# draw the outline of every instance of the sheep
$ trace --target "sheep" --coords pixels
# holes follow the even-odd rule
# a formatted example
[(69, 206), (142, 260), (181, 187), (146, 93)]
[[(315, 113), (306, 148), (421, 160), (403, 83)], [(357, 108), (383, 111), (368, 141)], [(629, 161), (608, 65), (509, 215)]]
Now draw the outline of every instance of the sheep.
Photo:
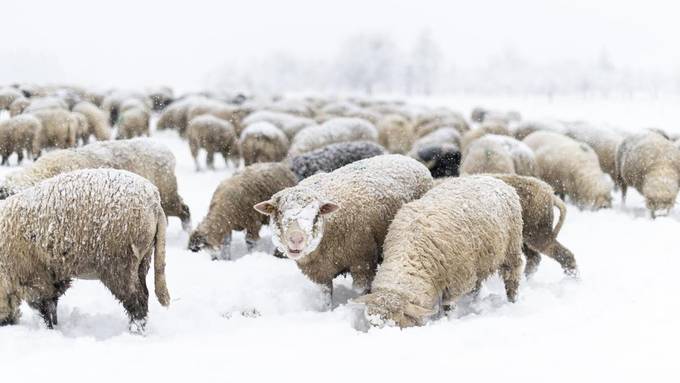
[(30, 104), (24, 109), (24, 113), (31, 113), (44, 110), (57, 109), (65, 110), (69, 110), (67, 103), (62, 99), (57, 97), (49, 96), (50, 97), (31, 98)]
[(654, 132), (632, 135), (624, 139), (618, 146), (616, 156), (616, 170), (617, 176), (616, 181), (621, 189), (624, 204), (628, 186), (632, 186), (644, 196), (646, 206), (650, 213), (652, 218), (656, 218), (659, 212), (665, 210), (667, 214), (673, 207), (677, 197), (680, 180), (680, 152), (671, 141)]
[(417, 140), (410, 151), (408, 155), (424, 163), (428, 168), (434, 178), (454, 176), (458, 176), (462, 155), (459, 149), (460, 141), (460, 135), (456, 129), (449, 127), (443, 127), (433, 131)]
[(121, 104), (128, 100), (133, 99), (137, 99), (143, 102), (145, 98), (143, 94), (135, 92), (126, 91), (122, 90), (117, 90), (110, 93), (104, 97), (101, 104), (101, 108), (104, 112), (108, 114), (109, 118), (109, 125), (113, 126), (119, 119), (120, 110)]
[(88, 144), (89, 138), (89, 129), (87, 117), (81, 113), (77, 112), (72, 112), (72, 116), (76, 119), (76, 130), (75, 134), (76, 144), (77, 146), (81, 141), (83, 145)]
[(466, 174), (489, 173), (506, 173), (530, 176), (538, 176), (538, 166), (533, 152), (526, 144), (511, 137), (498, 135), (489, 134), (482, 137), (475, 141), (473, 141), (464, 157), (461, 167), (461, 172)]
[(539, 131), (548, 131), (558, 133), (564, 133), (565, 127), (563, 123), (559, 121), (549, 120), (531, 120), (527, 121), (524, 121), (515, 126), (512, 131), (512, 135), (518, 140), (522, 140), (532, 133)]
[(9, 110), (11, 104), (17, 99), (24, 97), (21, 91), (11, 87), (2, 87), (0, 90), (0, 110)]
[(42, 151), (47, 148), (53, 147), (65, 149), (76, 146), (76, 133), (78, 130), (78, 121), (72, 113), (66, 110), (60, 109), (45, 109), (40, 111), (31, 112), (31, 114), (38, 118), (41, 122), (40, 128), (36, 131), (32, 151), (35, 158), (39, 157)]
[(168, 87), (163, 86), (154, 88), (147, 92), (147, 96), (151, 103), (151, 107), (154, 112), (159, 112), (165, 109), (174, 99), (174, 95), (172, 89)]
[(470, 145), (476, 140), (488, 134), (511, 136), (510, 131), (506, 123), (501, 121), (490, 120), (483, 123), (477, 128), (469, 131), (464, 134), (462, 138), (460, 147), (464, 155)]
[(189, 231), (191, 227), (190, 210), (178, 194), (177, 181), (175, 175), (175, 157), (169, 149), (147, 138), (138, 138), (129, 140), (96, 142), (76, 149), (60, 150), (50, 152), (29, 166), (8, 175), (0, 183), (0, 199), (4, 199), (41, 181), (69, 171), (92, 168), (110, 168), (130, 171), (151, 181), (160, 191), (162, 205), (166, 215), (180, 217), (184, 231)]
[(164, 306), (169, 306), (170, 300), (165, 278), (165, 245), (166, 221), (161, 207), (158, 189), (146, 179), (128, 172), (108, 169), (71, 171), (45, 181), (6, 200), (0, 209), (0, 225), (3, 235), (0, 239), (0, 324), (15, 324), (20, 316), (19, 303), (25, 301), (40, 313), (49, 329), (58, 324), (57, 302), (68, 288), (73, 278), (99, 279), (123, 305), (130, 318), (130, 331), (143, 333), (148, 312), (148, 293), (146, 278), (153, 254), (156, 298)]
[(378, 142), (392, 153), (397, 154), (406, 154), (411, 148), (415, 140), (415, 131), (412, 123), (402, 116), (397, 114), (391, 114), (383, 117), (377, 124), (378, 134)]
[[(195, 117), (205, 114), (209, 114), (227, 121), (231, 123), (235, 130), (237, 135), (239, 135), (243, 129), (242, 119), (251, 112), (248, 108), (231, 105), (217, 100), (209, 99), (202, 99), (192, 103), (187, 107), (186, 116), (187, 121), (191, 121)], [(179, 133), (183, 133), (182, 128)]]
[(498, 120), (503, 121), (506, 123), (517, 122), (521, 120), (521, 116), (518, 112), (514, 111), (506, 111), (492, 110), (480, 107), (475, 107), (472, 111), (471, 115), (471, 119), (473, 122), (482, 123), (486, 121), (493, 120)]
[(521, 274), (522, 228), (522, 210), (519, 198), (514, 189), (500, 180), (487, 176), (470, 176), (450, 179), (439, 184), (419, 199), (404, 205), (399, 211), (390, 225), (383, 247), (383, 262), (379, 267), (373, 282), (371, 293), (354, 299), (353, 303), (365, 305), (365, 312), (372, 325), (393, 324), (403, 328), (422, 324), (439, 309), (440, 302), (447, 307), (467, 293), (477, 294), (483, 281), (498, 271), (504, 281), (507, 299), (511, 302), (516, 301)]
[(239, 143), (239, 150), (246, 166), (258, 162), (274, 162), (283, 160), (286, 156), (290, 145), (287, 136), (279, 129), (271, 123), (262, 121), (252, 124), (245, 128), (241, 133)]
[(614, 180), (616, 176), (616, 169), (615, 160), (617, 147), (624, 137), (613, 130), (595, 126), (582, 122), (567, 123), (563, 134), (580, 142), (587, 144), (594, 150), (598, 157), (601, 168), (606, 173)]
[(461, 134), (463, 134), (469, 130), (469, 125), (461, 114), (447, 110), (435, 110), (427, 112), (416, 117), (415, 125), (416, 135), (421, 137), (433, 131), (443, 127), (450, 127), (456, 129)]
[(321, 286), (326, 306), (332, 305), (333, 279), (340, 274), (348, 272), (352, 275), (354, 288), (363, 292), (369, 291), (379, 259), (388, 224), (402, 205), (420, 197), (432, 187), (432, 179), (427, 169), (417, 161), (402, 155), (381, 155), (352, 163), (329, 173), (321, 173), (301, 181), (297, 186), (285, 189), (275, 194), (270, 199), (253, 206), (258, 211), (271, 217), (272, 240), (281, 253), (294, 260), (302, 272), (312, 281)]
[(109, 140), (111, 137), (111, 130), (107, 120), (106, 113), (92, 103), (84, 101), (75, 105), (72, 112), (77, 112), (82, 114), (86, 117), (88, 126), (88, 137), (85, 141), (86, 144), (89, 140), (89, 136), (92, 135), (99, 141)]
[(296, 184), (296, 177), (288, 167), (281, 163), (261, 163), (247, 166), (241, 171), (221, 182), (213, 194), (207, 215), (190, 235), (188, 248), (195, 253), (207, 247), (213, 260), (231, 260), (231, 254), (230, 245), (233, 231), (246, 231), (245, 237), (248, 250), (252, 250), (259, 239), (259, 232), (262, 225), (267, 224), (267, 219), (252, 208), (257, 203), (271, 197), (274, 193)]
[(26, 109), (31, 103), (30, 99), (29, 99), (25, 97), (21, 97), (16, 99), (10, 104), (9, 108), (10, 116), (14, 117), (24, 112)]
[(12, 152), (17, 153), (17, 164), (23, 161), (25, 150), (27, 157), (32, 158), (33, 142), (37, 131), (41, 128), (41, 123), (39, 119), (32, 115), (27, 114), (25, 115), (19, 115), (0, 122), (0, 133), (2, 145), (2, 164), (5, 164)]
[(581, 208), (593, 208), (598, 209), (611, 207), (611, 194), (613, 186), (600, 167), (597, 155), (587, 144), (581, 143), (563, 135), (556, 133), (544, 131), (539, 131), (531, 134), (522, 141), (533, 149), (541, 178), (553, 187), (556, 193), (564, 200), (565, 195), (569, 196), (575, 204)]
[(370, 141), (377, 142), (378, 136), (377, 130), (372, 123), (362, 119), (356, 118), (333, 118), (320, 125), (308, 127), (303, 129), (294, 137), (289, 150), (289, 155), (293, 156), (305, 153), (324, 146), (335, 143), (353, 141)]
[[(565, 274), (574, 277), (578, 275), (576, 260), (572, 252), (557, 241), (557, 237), (566, 218), (567, 209), (563, 202), (555, 195), (552, 187), (546, 183), (536, 178), (512, 174), (492, 174), (490, 175), (501, 180), (514, 188), (519, 197), (522, 208), (523, 226), (523, 251), (526, 257), (525, 273), (528, 277), (535, 272), (540, 262), (540, 253), (545, 254), (558, 262), (561, 266)], [(554, 215), (553, 206), (559, 210), (560, 214), (557, 223), (553, 229)]]
[(353, 162), (387, 153), (384, 147), (369, 141), (357, 141), (355, 142), (350, 142), (331, 144), (316, 150), (289, 159), (290, 167), (300, 180), (307, 178), (317, 173), (322, 172), (327, 173)]
[(190, 120), (186, 133), (190, 148), (191, 153), (194, 160), (197, 172), (201, 170), (198, 160), (198, 153), (201, 148), (205, 149), (207, 153), (206, 160), (208, 168), (214, 169), (214, 153), (220, 153), (226, 162), (233, 157), (235, 153), (238, 153), (236, 134), (232, 125), (226, 121), (211, 115), (202, 115)]
[(257, 122), (265, 121), (273, 124), (284, 132), (290, 141), (301, 130), (307, 127), (316, 125), (316, 122), (312, 119), (284, 113), (265, 110), (261, 110), (250, 114), (243, 119), (243, 125), (247, 126)]
[(149, 124), (150, 116), (149, 112), (145, 109), (138, 107), (130, 107), (129, 109), (123, 110), (119, 113), (117, 139), (127, 139), (142, 136), (150, 136)]

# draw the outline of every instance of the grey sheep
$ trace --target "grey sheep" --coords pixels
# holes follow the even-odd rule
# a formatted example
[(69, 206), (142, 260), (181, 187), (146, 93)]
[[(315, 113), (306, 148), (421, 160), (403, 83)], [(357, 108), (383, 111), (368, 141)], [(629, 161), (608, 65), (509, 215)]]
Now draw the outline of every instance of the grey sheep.
[(15, 324), (20, 316), (19, 303), (26, 300), (31, 307), (38, 310), (50, 329), (57, 324), (57, 302), (68, 288), (73, 278), (99, 279), (123, 305), (130, 318), (130, 330), (143, 333), (148, 311), (148, 293), (146, 277), (153, 255), (156, 297), (163, 306), (169, 306), (170, 300), (165, 278), (165, 246), (166, 220), (161, 207), (158, 189), (148, 181), (129, 172), (106, 169), (102, 170), (81, 170), (60, 175), (45, 181), (6, 200), (0, 209), (0, 229), (4, 233), (0, 240), (0, 324)]
[(364, 159), (384, 154), (386, 154), (386, 149), (375, 143), (368, 141), (356, 141), (341, 143), (331, 144), (321, 148), (289, 159), (290, 167), (300, 180), (307, 178), (317, 173), (321, 172), (328, 173), (348, 164)]

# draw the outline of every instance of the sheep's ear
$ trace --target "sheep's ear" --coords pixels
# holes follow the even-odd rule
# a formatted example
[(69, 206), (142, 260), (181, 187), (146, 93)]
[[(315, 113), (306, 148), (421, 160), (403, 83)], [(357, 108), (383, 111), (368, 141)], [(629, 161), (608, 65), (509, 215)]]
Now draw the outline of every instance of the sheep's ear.
[(254, 209), (260, 213), (266, 215), (272, 215), (274, 214), (276, 210), (276, 206), (273, 204), (271, 200), (267, 201), (264, 201), (254, 205)]
[(405, 306), (404, 310), (404, 314), (414, 319), (421, 320), (436, 313), (434, 310), (425, 308), (411, 303), (410, 303)]
[(324, 202), (320, 207), (318, 212), (322, 215), (329, 214), (334, 212), (340, 208), (340, 206), (334, 203), (330, 202)]

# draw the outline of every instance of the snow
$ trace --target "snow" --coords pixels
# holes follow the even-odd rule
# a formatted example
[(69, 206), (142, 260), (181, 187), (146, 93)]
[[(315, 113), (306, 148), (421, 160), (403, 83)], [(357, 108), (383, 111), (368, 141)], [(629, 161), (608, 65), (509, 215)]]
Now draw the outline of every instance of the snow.
[[(147, 336), (131, 336), (123, 309), (98, 281), (76, 281), (59, 304), (60, 325), (47, 331), (36, 313), (23, 304), (20, 325), (0, 328), (0, 354), (3, 381), (59, 379), (74, 382), (118, 382), (132, 378), (137, 381), (262, 381), (422, 381), (448, 379), (572, 382), (579, 381), (675, 381), (680, 373), (675, 352), (680, 341), (678, 292), (680, 208), (676, 207), (670, 216), (649, 220), (641, 195), (629, 190), (627, 208), (615, 194), (613, 210), (580, 211), (571, 205), (559, 240), (575, 253), (580, 269), (580, 281), (566, 279), (557, 263), (545, 257), (532, 280), (521, 282), (519, 301), (513, 305), (506, 301), (501, 280), (497, 276), (485, 283), (478, 302), (462, 301), (452, 315), (419, 328), (400, 330), (396, 328), (372, 329), (367, 332), (354, 307), (344, 303), (353, 296), (350, 279), (340, 278), (335, 280), (335, 310), (322, 312), (322, 295), (316, 286), (305, 278), (292, 261), (275, 258), (261, 251), (272, 251), (269, 229), (263, 229), (264, 240), (257, 251), (230, 262), (212, 262), (209, 254), (186, 251), (188, 236), (173, 217), (168, 228), (167, 281), (173, 301), (167, 310), (151, 299)], [(452, 99), (440, 101), (467, 113), (476, 104), (519, 110), (525, 118), (583, 119), (593, 123), (606, 122), (629, 129), (654, 126), (680, 131), (677, 99), (630, 102), (623, 100), (559, 100), (552, 103), (531, 99)], [(234, 171), (216, 163), (218, 171), (195, 173), (188, 147), (173, 131), (160, 131), (152, 136), (175, 153), (180, 193), (191, 208), (195, 224), (206, 214), (211, 195), (218, 183)], [(246, 252), (242, 234), (234, 237), (235, 255)], [(9, 167), (0, 167), (1, 177), (16, 168), (14, 156)]]

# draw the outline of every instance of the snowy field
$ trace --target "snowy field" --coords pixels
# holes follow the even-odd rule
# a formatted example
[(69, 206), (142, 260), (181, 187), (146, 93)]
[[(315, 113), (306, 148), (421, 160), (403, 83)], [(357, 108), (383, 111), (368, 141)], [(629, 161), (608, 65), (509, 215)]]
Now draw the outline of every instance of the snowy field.
[[(299, 272), (294, 262), (272, 257), (268, 230), (263, 229), (264, 239), (257, 252), (246, 255), (242, 234), (233, 239), (239, 259), (229, 262), (212, 262), (208, 254), (186, 251), (188, 235), (181, 230), (179, 219), (171, 218), (168, 233), (167, 280), (173, 303), (166, 310), (151, 296), (148, 331), (145, 337), (130, 335), (125, 312), (104, 286), (95, 281), (77, 281), (59, 303), (59, 327), (48, 331), (37, 314), (23, 304), (20, 324), (0, 329), (0, 369), (3, 382), (30, 381), (110, 382), (127, 381), (328, 381), (452, 381), (466, 379), (477, 381), (549, 381), (553, 382), (604, 381), (679, 381), (680, 366), (677, 362), (680, 279), (680, 208), (654, 221), (648, 218), (641, 196), (632, 191), (627, 206), (622, 208), (618, 193), (612, 210), (588, 212), (571, 207), (558, 239), (575, 253), (581, 274), (578, 281), (567, 279), (555, 261), (544, 258), (536, 275), (521, 284), (518, 303), (507, 303), (500, 278), (487, 280), (477, 301), (463, 300), (454, 312), (417, 329), (367, 329), (356, 309), (345, 303), (354, 296), (349, 278), (336, 278), (335, 309), (323, 312), (320, 291)], [(525, 118), (549, 117), (606, 122), (628, 129), (655, 126), (680, 132), (680, 104), (677, 99), (556, 99), (552, 102), (532, 99), (455, 99), (427, 101), (468, 112), (476, 104), (519, 110)], [(195, 172), (187, 144), (173, 132), (156, 132), (154, 137), (171, 148), (176, 156), (180, 193), (191, 208), (194, 226), (203, 218), (216, 185), (233, 171), (217, 160), (218, 171)], [(14, 170), (14, 166), (0, 168), (0, 176)]]

